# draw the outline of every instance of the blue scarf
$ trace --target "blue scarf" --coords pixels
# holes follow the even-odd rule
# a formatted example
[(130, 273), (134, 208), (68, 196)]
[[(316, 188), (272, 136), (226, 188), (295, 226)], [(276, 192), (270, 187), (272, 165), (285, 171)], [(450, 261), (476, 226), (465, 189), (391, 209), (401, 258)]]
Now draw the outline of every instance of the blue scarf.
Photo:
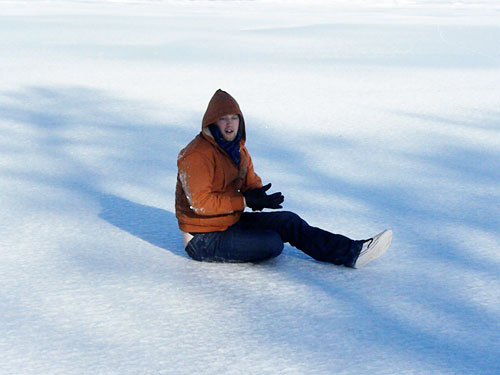
[(239, 168), (240, 163), (241, 159), (240, 150), (240, 143), (242, 135), (239, 130), (236, 137), (233, 141), (226, 141), (223, 136), (218, 126), (214, 124), (210, 124), (209, 128), (213, 137), (216, 142), (228, 155), (235, 164)]

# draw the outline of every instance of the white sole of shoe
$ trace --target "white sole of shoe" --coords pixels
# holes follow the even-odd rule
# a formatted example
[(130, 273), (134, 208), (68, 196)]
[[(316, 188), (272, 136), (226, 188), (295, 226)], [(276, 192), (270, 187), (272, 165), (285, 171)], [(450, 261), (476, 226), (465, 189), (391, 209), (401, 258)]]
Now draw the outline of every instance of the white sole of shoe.
[(372, 243), (368, 247), (368, 248), (361, 252), (359, 256), (354, 265), (354, 268), (359, 268), (363, 267), (367, 264), (380, 256), (386, 252), (390, 245), (392, 241), (393, 235), (392, 230), (385, 230), (379, 234), (374, 237)]

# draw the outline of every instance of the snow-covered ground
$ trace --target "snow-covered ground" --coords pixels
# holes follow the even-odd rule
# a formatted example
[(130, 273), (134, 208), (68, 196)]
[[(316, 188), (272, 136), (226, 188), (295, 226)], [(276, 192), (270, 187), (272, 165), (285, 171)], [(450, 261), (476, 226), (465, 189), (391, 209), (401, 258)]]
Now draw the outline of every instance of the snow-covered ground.
[[(32, 1), (0, 1), (0, 374), (176, 374), (500, 374), (500, 112), (500, 1), (168, 1)], [(200, 130), (201, 117), (211, 96), (220, 87), (238, 99), (247, 120), (248, 144), (258, 173), (286, 196), (285, 208), (300, 213), (309, 223), (361, 239), (390, 226), (396, 235), (386, 256), (359, 271), (318, 263), (287, 245), (281, 257), (259, 265), (205, 264), (192, 261), (184, 253), (173, 210), (177, 152)]]

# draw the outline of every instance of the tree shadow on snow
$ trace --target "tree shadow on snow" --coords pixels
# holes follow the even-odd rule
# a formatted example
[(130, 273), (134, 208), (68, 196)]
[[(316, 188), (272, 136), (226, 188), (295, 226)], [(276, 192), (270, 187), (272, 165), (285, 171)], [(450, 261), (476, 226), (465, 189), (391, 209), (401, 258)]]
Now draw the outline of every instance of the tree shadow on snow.
[[(375, 343), (387, 349), (386, 353), (399, 353), (403, 359), (406, 352), (425, 363), (456, 371), (476, 369), (476, 373), (488, 373), (497, 363), (494, 356), (499, 345), (491, 342), (492, 333), (498, 328), (498, 319), (493, 318), (489, 323), (480, 320), (488, 312), (479, 305), (464, 301), (456, 286), (443, 285), (440, 279), (421, 280), (417, 266), (392, 268), (396, 263), (394, 254), (399, 251), (398, 262), (411, 261), (417, 253), (403, 254), (410, 252), (403, 242), (420, 244), (418, 256), (427, 261), (421, 265), (434, 267), (439, 274), (444, 260), (456, 270), (470, 269), (472, 262), (479, 275), (498, 275), (498, 265), (488, 265), (473, 254), (461, 252), (456, 245), (436, 242), (436, 238), (422, 241), (422, 227), (433, 226), (437, 223), (459, 223), (450, 213), (442, 212), (434, 207), (421, 208), (411, 195), (412, 180), (401, 186), (366, 185), (316, 168), (291, 146), (278, 139), (269, 147), (265, 132), (253, 129), (250, 146), (253, 157), (278, 166), (285, 176), (296, 176), (297, 182), (282, 182), (284, 188), (297, 186), (295, 195), (312, 192), (329, 196), (340, 195), (361, 201), (393, 226), (397, 237), (392, 250), (379, 264), (384, 276), (378, 276), (375, 268), (357, 273), (342, 269), (337, 270), (312, 262), (305, 268), (297, 266), (311, 258), (287, 246), (284, 260), (278, 261), (274, 268), (286, 275), (290, 285), (301, 285), (310, 293), (329, 296), (327, 301), (352, 308), (346, 320), (359, 345)], [(18, 92), (3, 93), (9, 100), (0, 104), (0, 118), (11, 123), (20, 123), (39, 137), (33, 139), (37, 146), (37, 155), (54, 163), (54, 168), (15, 170), (16, 177), (42, 186), (57, 187), (74, 196), (85, 198), (100, 205), (98, 218), (152, 245), (169, 251), (178, 256), (187, 257), (182, 248), (182, 240), (174, 214), (162, 209), (137, 203), (112, 193), (112, 178), (131, 185), (143, 194), (141, 202), (147, 201), (150, 190), (172, 196), (174, 186), (157, 186), (150, 177), (167, 173), (175, 177), (177, 152), (199, 131), (194, 125), (189, 129), (170, 124), (158, 126), (148, 120), (138, 121), (148, 112), (137, 103), (126, 103), (96, 91), (78, 87), (69, 89), (51, 88), (33, 88)], [(459, 170), (465, 163), (469, 177), (478, 176), (488, 186), (497, 175), (495, 171), (496, 152), (465, 148), (459, 144), (439, 155), (392, 155), (401, 159), (417, 158), (435, 166), (441, 171)], [(310, 327), (300, 338), (279, 333), (269, 336), (265, 329), (273, 331), (273, 323), (270, 319), (260, 332), (271, 344), (281, 338), (299, 352), (316, 353), (318, 340), (333, 324), (330, 314), (322, 314), (309, 321)], [(477, 347), (462, 328), (450, 333), (432, 332), (431, 323), (439, 323), (440, 314), (470, 329), (476, 321), (475, 332), (484, 333), (485, 345)], [(307, 140), (319, 149), (338, 148), (345, 149), (346, 153), (359, 151), (359, 145), (333, 138)], [(302, 201), (288, 201), (287, 208), (299, 213), (303, 210), (315, 220), (317, 216), (328, 215), (311, 209), (306, 198)], [(482, 215), (473, 215), (469, 221), (476, 227), (496, 235), (499, 231)], [(278, 310), (269, 303), (269, 313), (290, 313), (294, 316), (302, 316), (305, 311), (289, 309), (290, 298), (283, 298)], [(425, 312), (434, 319), (428, 324), (419, 324), (419, 316), (406, 306)], [(479, 206), (472, 200), (465, 200), (458, 213), (473, 212)], [(15, 141), (28, 135), (6, 126), (5, 133)], [(399, 311), (389, 310), (381, 301), (397, 302), (406, 298)], [(223, 276), (208, 280), (209, 287), (226, 288)], [(382, 299), (371, 299), (367, 288), (376, 279), (379, 285), (374, 294)], [(13, 141), (8, 152), (30, 153)], [(200, 278), (215, 268), (195, 267)], [(260, 306), (261, 294), (253, 293), (253, 306)], [(280, 179), (264, 172), (260, 177), (274, 181)], [(64, 161), (62, 172), (54, 173), (58, 161)], [(285, 332), (292, 322), (286, 321), (281, 327)], [(488, 160), (488, 168), (481, 167), (480, 160)], [(465, 161), (463, 155), (473, 157), (474, 163)], [(100, 263), (103, 255), (96, 251), (95, 257)], [(318, 159), (324, 161), (328, 154), (320, 153)], [(46, 198), (34, 196), (35, 203)], [(265, 169), (256, 164), (257, 173)], [(361, 330), (356, 327), (356, 322), (362, 322)], [(96, 152), (96, 163), (90, 157)], [(386, 288), (395, 293), (389, 296)], [(414, 274), (404, 274), (405, 269)], [(114, 173), (110, 178), (109, 167)]]
[[(169, 200), (174, 188), (168, 179), (152, 185), (150, 177), (160, 175), (175, 176), (177, 152), (191, 135), (189, 131), (176, 124), (148, 115), (156, 111), (146, 103), (136, 102), (110, 96), (103, 91), (85, 87), (40, 87), (36, 86), (17, 91), (0, 92), (0, 119), (13, 126), (6, 125), (2, 130), (11, 143), (6, 144), (8, 152), (13, 155), (27, 153), (29, 157), (32, 151), (19, 146), (17, 124), (32, 130), (37, 136), (32, 139), (37, 156), (44, 161), (46, 168), (33, 168), (28, 164), (24, 168), (10, 169), (4, 168), (9, 174), (32, 184), (53, 188), (60, 188), (75, 197), (80, 196), (99, 203), (102, 207), (99, 217), (113, 225), (155, 246), (183, 256), (182, 241), (174, 214), (166, 210), (139, 204), (110, 193), (110, 182), (128, 183), (140, 192), (144, 201), (148, 191), (165, 196)], [(33, 196), (34, 204), (38, 204), (39, 196)], [(169, 115), (166, 107), (163, 112)]]

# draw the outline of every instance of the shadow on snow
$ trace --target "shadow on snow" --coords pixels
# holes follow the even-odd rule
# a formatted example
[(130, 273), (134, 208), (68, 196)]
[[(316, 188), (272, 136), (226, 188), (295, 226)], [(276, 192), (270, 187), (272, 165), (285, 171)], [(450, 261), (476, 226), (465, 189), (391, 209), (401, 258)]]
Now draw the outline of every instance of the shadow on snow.
[[(21, 92), (4, 92), (0, 104), (0, 118), (4, 121), (27, 126), (34, 138), (36, 152), (62, 164), (65, 172), (38, 171), (37, 183), (60, 187), (98, 203), (101, 208), (98, 217), (116, 227), (157, 247), (185, 257), (174, 214), (167, 210), (139, 203), (102, 188), (104, 182), (108, 181), (108, 168), (113, 168), (113, 178), (119, 178), (118, 183), (133, 181), (144, 190), (167, 195), (174, 194), (174, 186), (154, 186), (154, 176), (163, 173), (175, 177), (177, 152), (198, 132), (198, 121), (190, 130), (175, 124), (160, 124), (147, 120), (143, 104), (127, 102), (107, 96), (102, 92), (85, 88), (46, 88), (34, 87)], [(484, 375), (500, 368), (496, 354), (499, 348), (493, 338), (500, 327), (498, 318), (483, 319), (490, 314), (457, 293), (457, 286), (451, 284), (453, 278), (435, 279), (421, 279), (426, 274), (404, 266), (396, 267), (399, 255), (387, 257), (394, 265), (379, 264), (386, 272), (379, 280), (384, 290), (377, 289), (379, 293), (393, 293), (387, 297), (397, 307), (404, 301), (415, 310), (401, 309), (395, 312), (371, 299), (369, 285), (376, 269), (368, 270), (364, 273), (310, 263), (314, 271), (293, 267), (305, 257), (287, 247), (284, 260), (271, 263), (277, 271), (291, 281), (306, 285), (310, 291), (318, 290), (352, 308), (347, 327), (361, 345), (379, 345), (403, 357), (409, 356), (447, 370), (466, 371)], [(412, 200), (410, 180), (397, 187), (368, 186), (313, 170), (300, 154), (276, 140), (271, 149), (263, 143), (249, 144), (252, 154), (281, 164), (285, 173), (303, 172), (301, 183), (303, 189), (346, 196), (365, 201), (373, 210), (391, 218), (397, 238), (395, 245), (403, 260), (421, 257), (439, 273), (443, 260), (460, 270), (471, 267), (481, 275), (493, 278), (500, 273), (499, 264), (489, 264), (454, 245), (438, 238), (421, 238), (427, 229), (436, 225), (461, 223), (463, 219), (431, 207), (420, 207)], [(498, 153), (470, 146), (466, 149), (456, 143), (443, 157), (394, 155), (401, 158), (417, 158), (442, 170), (461, 170), (462, 164), (470, 177), (479, 174), (481, 181), (490, 183), (499, 173), (493, 167)], [(329, 329), (336, 330), (334, 312), (326, 317), (317, 316), (306, 338), (278, 334), (268, 337), (278, 326), (285, 330), (290, 323), (263, 322), (261, 327), (254, 329), (272, 341), (282, 341), (315, 354), (318, 343)], [(448, 317), (462, 327), (456, 332), (433, 331), (415, 321), (416, 311)], [(264, 315), (278, 311), (302, 316), (304, 312), (293, 311), (281, 300), (267, 306), (260, 305), (258, 296), (249, 296), (249, 307), (254, 302), (261, 306)], [(498, 236), (500, 230), (487, 218), (479, 215), (471, 217), (471, 225)], [(310, 143), (320, 142), (356, 151), (356, 144), (346, 144), (333, 137), (320, 140), (310, 139)], [(87, 147), (86, 151), (98, 150), (97, 162), (92, 164), (74, 152), (78, 147)], [(465, 201), (457, 212), (467, 214), (477, 207), (475, 202)], [(26, 148), (14, 144), (7, 149), (13, 153), (26, 152)], [(202, 267), (194, 273), (211, 272), (218, 266)], [(35, 176), (9, 170), (29, 181)], [(16, 137), (17, 133), (5, 125), (5, 130), (9, 137)], [(405, 243), (417, 243), (417, 252), (405, 247)], [(264, 138), (264, 134), (254, 131), (252, 138)], [(498, 198), (494, 198), (490, 207), (499, 206)], [(478, 160), (487, 160), (488, 168), (483, 167)], [(326, 342), (333, 350), (338, 343)], [(234, 291), (228, 291), (236, 298), (242, 298)], [(484, 341), (479, 344), (477, 338), (483, 334)], [(310, 312), (304, 319), (313, 318), (314, 314)], [(79, 138), (78, 131), (84, 131), (83, 138)], [(300, 213), (298, 205), (290, 208)], [(210, 278), (210, 283), (217, 283), (217, 278)], [(414, 274), (403, 274), (410, 269)], [(96, 135), (89, 137), (89, 130)], [(486, 214), (492, 214), (491, 207)]]

